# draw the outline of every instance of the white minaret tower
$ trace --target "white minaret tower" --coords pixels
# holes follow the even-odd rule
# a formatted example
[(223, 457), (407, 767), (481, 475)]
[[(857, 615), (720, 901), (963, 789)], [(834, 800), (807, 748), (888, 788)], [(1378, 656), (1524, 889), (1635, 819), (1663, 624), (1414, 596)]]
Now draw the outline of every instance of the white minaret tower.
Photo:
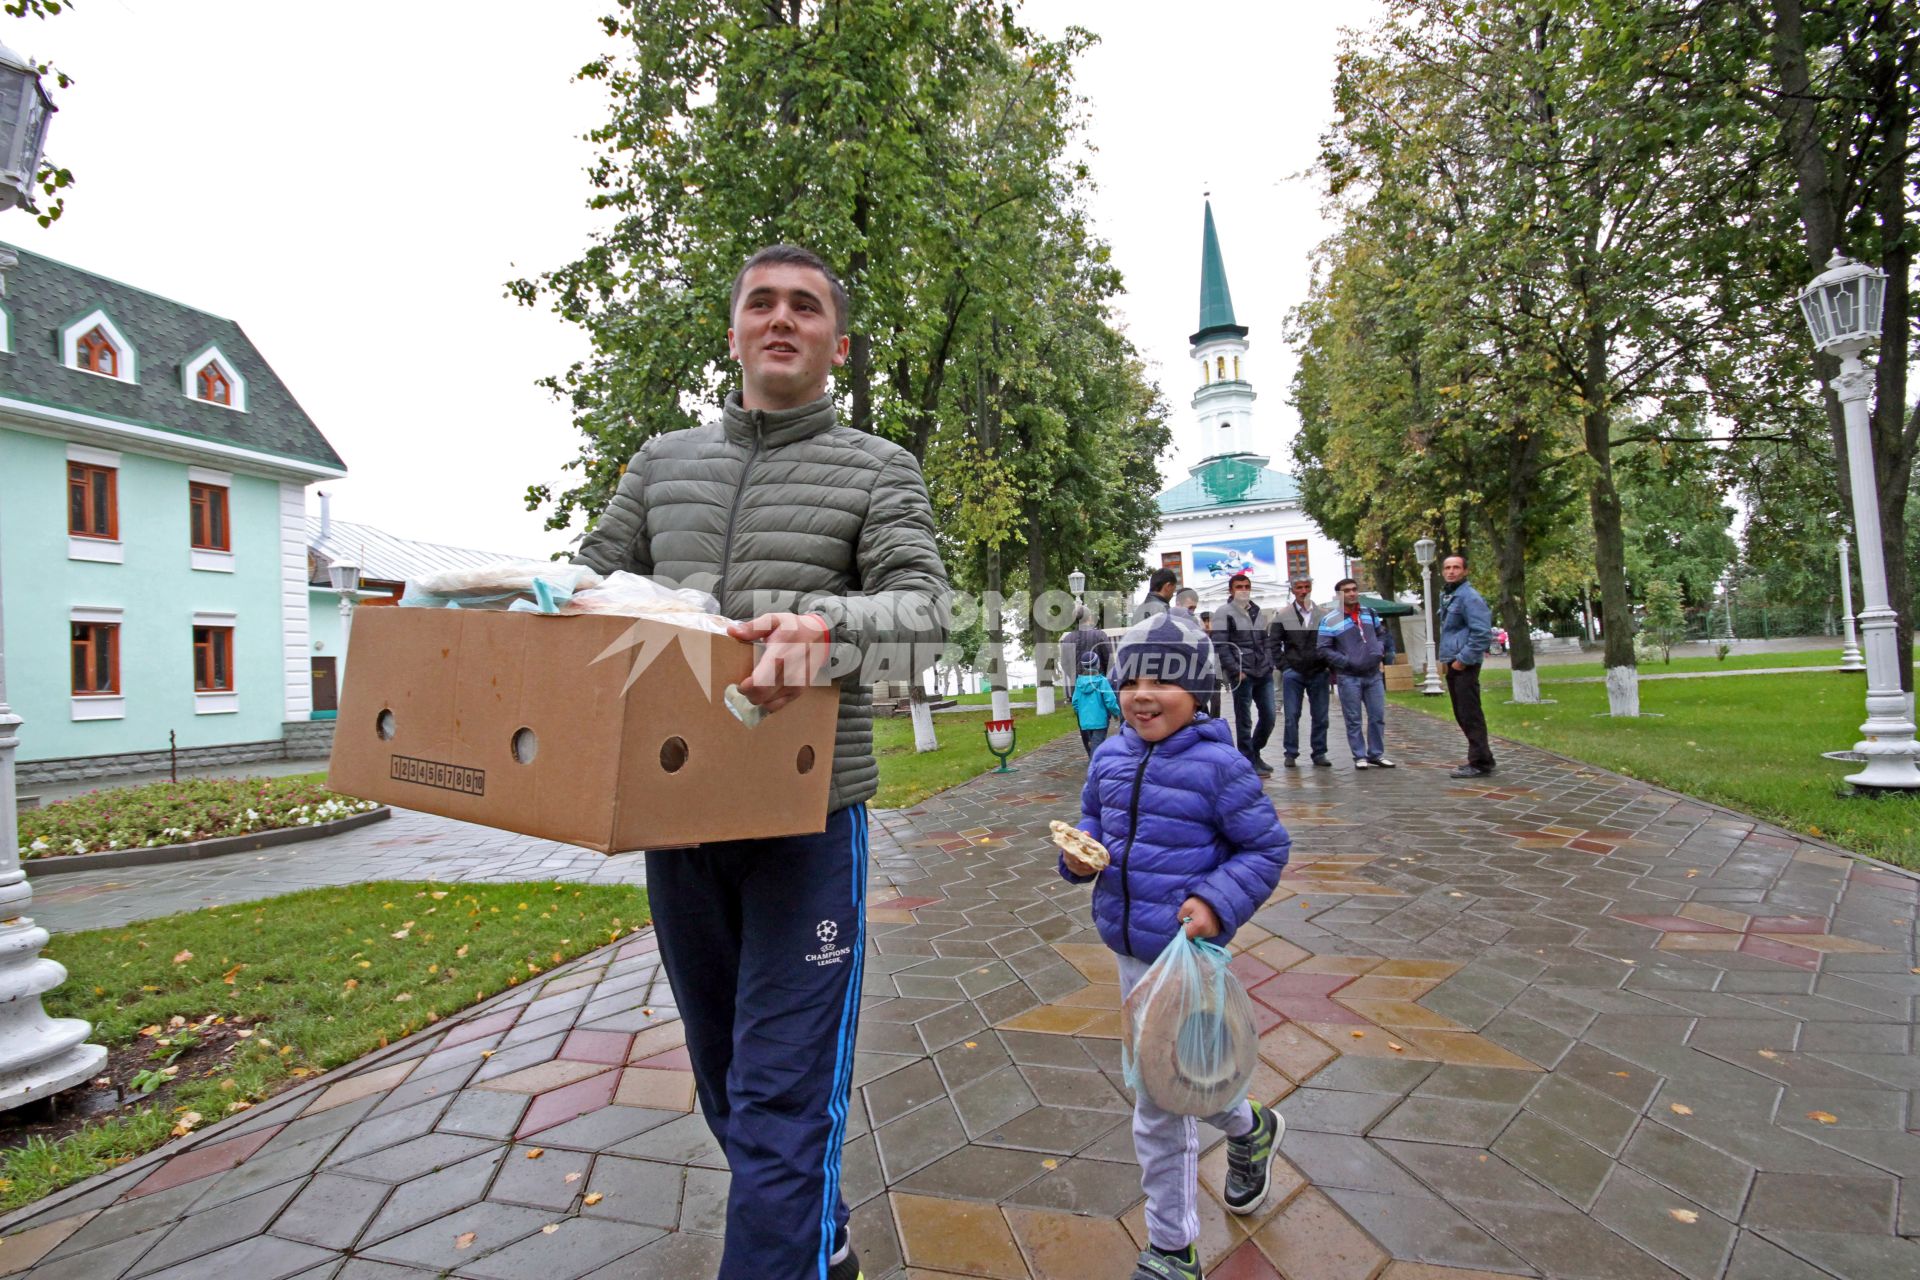
[(1199, 364), (1201, 381), (1191, 401), (1198, 422), (1194, 469), (1210, 460), (1225, 457), (1244, 458), (1254, 466), (1264, 466), (1269, 458), (1259, 453), (1254, 442), (1253, 403), (1256, 398), (1249, 379), (1247, 328), (1236, 323), (1210, 200), (1205, 205), (1199, 327), (1190, 339), (1192, 356)]

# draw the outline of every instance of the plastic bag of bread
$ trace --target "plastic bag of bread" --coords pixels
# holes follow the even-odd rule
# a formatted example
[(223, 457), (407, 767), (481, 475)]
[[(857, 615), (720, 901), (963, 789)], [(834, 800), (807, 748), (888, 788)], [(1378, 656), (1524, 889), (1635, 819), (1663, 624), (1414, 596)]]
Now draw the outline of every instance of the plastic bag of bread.
[(410, 580), (400, 604), (412, 607), (448, 607), (510, 609), (520, 606), (550, 613), (577, 592), (601, 585), (600, 575), (587, 566), (557, 561), (507, 560), (485, 565), (432, 572)]
[(635, 617), (720, 634), (726, 631), (730, 621), (719, 614), (719, 602), (710, 594), (687, 588), (676, 588), (654, 579), (617, 570), (591, 588), (576, 592), (556, 610), (563, 615), (592, 614)]
[(1188, 939), (1182, 929), (1133, 988), (1123, 1006), (1123, 1072), (1128, 1086), (1170, 1113), (1205, 1117), (1226, 1112), (1246, 1097), (1258, 1060), (1258, 1041), (1250, 997), (1230, 969), (1228, 952), (1208, 941)]

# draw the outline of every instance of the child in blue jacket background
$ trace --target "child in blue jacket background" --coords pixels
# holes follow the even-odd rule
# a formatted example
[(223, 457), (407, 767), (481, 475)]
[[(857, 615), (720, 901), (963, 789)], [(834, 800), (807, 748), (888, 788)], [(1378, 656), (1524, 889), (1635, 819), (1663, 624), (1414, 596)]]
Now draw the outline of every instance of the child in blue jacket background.
[(1072, 696), (1084, 747), (1090, 760), (1098, 745), (1104, 740), (1111, 721), (1122, 718), (1122, 712), (1113, 688), (1106, 675), (1099, 670), (1098, 653), (1088, 652), (1080, 656), (1082, 669), (1076, 680)]
[[(1082, 798), (1081, 829), (1106, 845), (1112, 861), (1096, 875), (1076, 858), (1061, 855), (1060, 873), (1074, 883), (1094, 882), (1092, 913), (1102, 940), (1116, 953), (1123, 1001), (1179, 930), (1223, 946), (1272, 894), (1288, 858), (1290, 838), (1226, 723), (1198, 711), (1199, 702), (1219, 681), (1211, 643), (1192, 619), (1168, 612), (1135, 625), (1122, 639), (1113, 664), (1125, 729), (1094, 752)], [(1149, 1248), (1141, 1253), (1134, 1280), (1200, 1280), (1197, 1166), (1199, 1143), (1196, 1119), (1164, 1112), (1142, 1093), (1136, 1098), (1133, 1131), (1147, 1205)], [(1268, 1198), (1270, 1164), (1285, 1125), (1269, 1107), (1250, 1101), (1206, 1121), (1229, 1135), (1226, 1204), (1236, 1214), (1255, 1213)]]

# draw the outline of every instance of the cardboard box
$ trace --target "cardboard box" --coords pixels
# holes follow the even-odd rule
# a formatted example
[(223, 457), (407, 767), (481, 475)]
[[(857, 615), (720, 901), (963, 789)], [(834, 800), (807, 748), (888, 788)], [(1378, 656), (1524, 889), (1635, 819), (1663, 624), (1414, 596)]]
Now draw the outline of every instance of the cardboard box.
[(750, 729), (727, 708), (722, 695), (752, 670), (753, 648), (725, 636), (628, 617), (558, 617), (484, 610), (389, 608), (359, 610), (352, 620), (346, 677), (336, 727), (328, 785), (343, 793), (610, 853), (824, 831), (838, 707), (837, 687), (817, 687)]

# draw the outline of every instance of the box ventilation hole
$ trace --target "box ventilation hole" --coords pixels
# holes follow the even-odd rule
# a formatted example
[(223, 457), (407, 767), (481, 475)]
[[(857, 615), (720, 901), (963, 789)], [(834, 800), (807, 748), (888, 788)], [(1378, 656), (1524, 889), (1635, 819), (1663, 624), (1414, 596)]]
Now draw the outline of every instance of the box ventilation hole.
[(660, 761), (662, 769), (669, 774), (676, 773), (686, 765), (688, 758), (688, 748), (684, 739), (676, 736), (668, 739), (664, 742), (660, 752)]
[(514, 760), (523, 765), (531, 764), (537, 755), (538, 747), (537, 735), (530, 727), (521, 727), (514, 732), (511, 739), (511, 753)]
[(383, 709), (377, 714), (375, 727), (377, 736), (383, 740), (392, 740), (395, 736), (396, 730), (395, 717), (390, 709)]
[(803, 745), (797, 754), (796, 765), (798, 773), (802, 775), (810, 773), (816, 761), (815, 752), (811, 745)]

